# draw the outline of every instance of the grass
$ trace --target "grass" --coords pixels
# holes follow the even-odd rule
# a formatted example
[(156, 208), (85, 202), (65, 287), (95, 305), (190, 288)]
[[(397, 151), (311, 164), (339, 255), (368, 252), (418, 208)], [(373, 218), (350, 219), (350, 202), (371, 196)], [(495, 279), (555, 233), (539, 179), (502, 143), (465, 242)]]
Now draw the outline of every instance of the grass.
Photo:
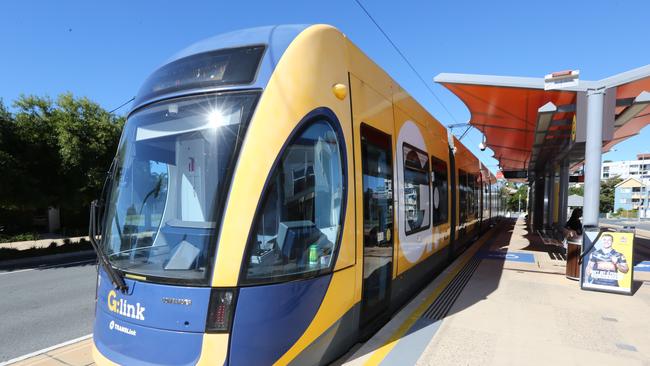
[(24, 241), (32, 241), (39, 240), (41, 236), (37, 233), (20, 233), (22, 234), (8, 235), (4, 235), (0, 234), (0, 243), (6, 243)]

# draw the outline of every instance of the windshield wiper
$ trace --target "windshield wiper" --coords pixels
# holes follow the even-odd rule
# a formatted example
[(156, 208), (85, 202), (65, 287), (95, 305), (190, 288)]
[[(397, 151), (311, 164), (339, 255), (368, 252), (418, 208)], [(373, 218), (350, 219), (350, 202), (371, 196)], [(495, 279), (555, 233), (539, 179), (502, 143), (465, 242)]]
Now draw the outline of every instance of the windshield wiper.
[(89, 236), (91, 244), (97, 255), (99, 264), (104, 268), (114, 286), (122, 292), (124, 293), (129, 289), (121, 273), (111, 265), (106, 254), (100, 246), (97, 240), (97, 208), (101, 206), (97, 200), (96, 200), (91, 203), (89, 226)]

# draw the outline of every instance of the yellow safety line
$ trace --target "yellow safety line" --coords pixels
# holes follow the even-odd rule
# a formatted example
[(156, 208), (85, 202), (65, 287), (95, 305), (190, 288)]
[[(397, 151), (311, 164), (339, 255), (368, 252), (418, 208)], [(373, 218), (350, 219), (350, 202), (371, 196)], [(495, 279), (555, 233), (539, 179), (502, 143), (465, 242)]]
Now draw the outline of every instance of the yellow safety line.
[(462, 269), (464, 266), (473, 256), (488, 238), (491, 237), (496, 227), (496, 226), (478, 240), (471, 249), (466, 252), (466, 255), (457, 265), (442, 281), (428, 297), (413, 311), (401, 325), (391, 336), (386, 343), (373, 352), (371, 357), (363, 365), (379, 365), (381, 362), (396, 345), (399, 341), (440, 294)]

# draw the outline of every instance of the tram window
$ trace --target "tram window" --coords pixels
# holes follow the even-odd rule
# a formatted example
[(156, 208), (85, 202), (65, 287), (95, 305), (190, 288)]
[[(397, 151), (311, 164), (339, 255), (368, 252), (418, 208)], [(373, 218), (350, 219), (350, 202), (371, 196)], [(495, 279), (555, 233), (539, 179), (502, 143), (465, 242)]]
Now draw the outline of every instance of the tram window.
[(481, 187), (480, 186), (480, 176), (476, 175), (472, 175), (473, 183), (473, 190), (474, 200), (473, 213), (478, 216), (480, 208)]
[(436, 225), (447, 222), (448, 208), (448, 191), (447, 168), (446, 162), (432, 156), (431, 158), (432, 172), (433, 201), (432, 214), (432, 224)]
[(363, 191), (364, 247), (382, 247), (391, 246), (393, 225), (393, 183), (392, 158), (390, 142), (390, 137), (384, 136), (364, 125), (362, 131)]
[(462, 223), (467, 221), (469, 210), (468, 176), (465, 171), (459, 170), (459, 177), (458, 181), (459, 189), (459, 210), (460, 222)]
[[(156, 281), (206, 283), (213, 249), (215, 230), (221, 218), (218, 212), (221, 194), (229, 187), (231, 166), (257, 98), (257, 94), (243, 93), (184, 97), (153, 104), (134, 113), (126, 123), (111, 176), (110, 188), (106, 197), (107, 207), (102, 247), (112, 265), (122, 271), (153, 277)], [(216, 115), (220, 119), (219, 125), (212, 122)]]
[(199, 88), (211, 86), (242, 84), (249, 84), (254, 80), (259, 64), (264, 52), (265, 46), (251, 46), (239, 48), (223, 49), (197, 54), (179, 59), (168, 64), (155, 71), (145, 82), (138, 93), (135, 103), (136, 105), (147, 99), (183, 89)]
[(405, 233), (407, 235), (424, 230), (430, 227), (429, 222), (430, 189), (429, 184), (429, 164), (428, 155), (424, 152), (408, 144), (403, 144), (404, 168), (404, 201)]
[(263, 200), (260, 213), (254, 222), (255, 227), (253, 235), (249, 243), (243, 281), (249, 283), (269, 282), (286, 280), (302, 276), (314, 275), (331, 269), (337, 242), (341, 227), (341, 210), (344, 194), (344, 176), (339, 139), (337, 134), (329, 123), (323, 120), (312, 123), (288, 145), (269, 181)]
[(479, 202), (479, 193), (480, 195), (478, 184), (478, 176), (471, 173), (468, 177), (471, 191), (470, 192), (471, 201), (470, 208), (470, 214), (475, 216), (478, 214)]

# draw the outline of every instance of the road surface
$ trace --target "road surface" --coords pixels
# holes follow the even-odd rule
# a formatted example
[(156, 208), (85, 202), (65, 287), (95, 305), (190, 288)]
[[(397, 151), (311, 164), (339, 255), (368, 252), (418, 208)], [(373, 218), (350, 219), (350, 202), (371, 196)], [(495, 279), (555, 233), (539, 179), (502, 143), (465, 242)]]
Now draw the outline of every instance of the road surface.
[(92, 333), (92, 324), (94, 316), (94, 305), (96, 268), (93, 260), (72, 257), (62, 264), (33, 269), (0, 270), (0, 363), (57, 344)]
[(601, 219), (600, 222), (604, 224), (607, 224), (621, 226), (633, 226), (638, 229), (650, 231), (650, 220), (641, 219), (643, 220), (639, 221), (636, 219)]

